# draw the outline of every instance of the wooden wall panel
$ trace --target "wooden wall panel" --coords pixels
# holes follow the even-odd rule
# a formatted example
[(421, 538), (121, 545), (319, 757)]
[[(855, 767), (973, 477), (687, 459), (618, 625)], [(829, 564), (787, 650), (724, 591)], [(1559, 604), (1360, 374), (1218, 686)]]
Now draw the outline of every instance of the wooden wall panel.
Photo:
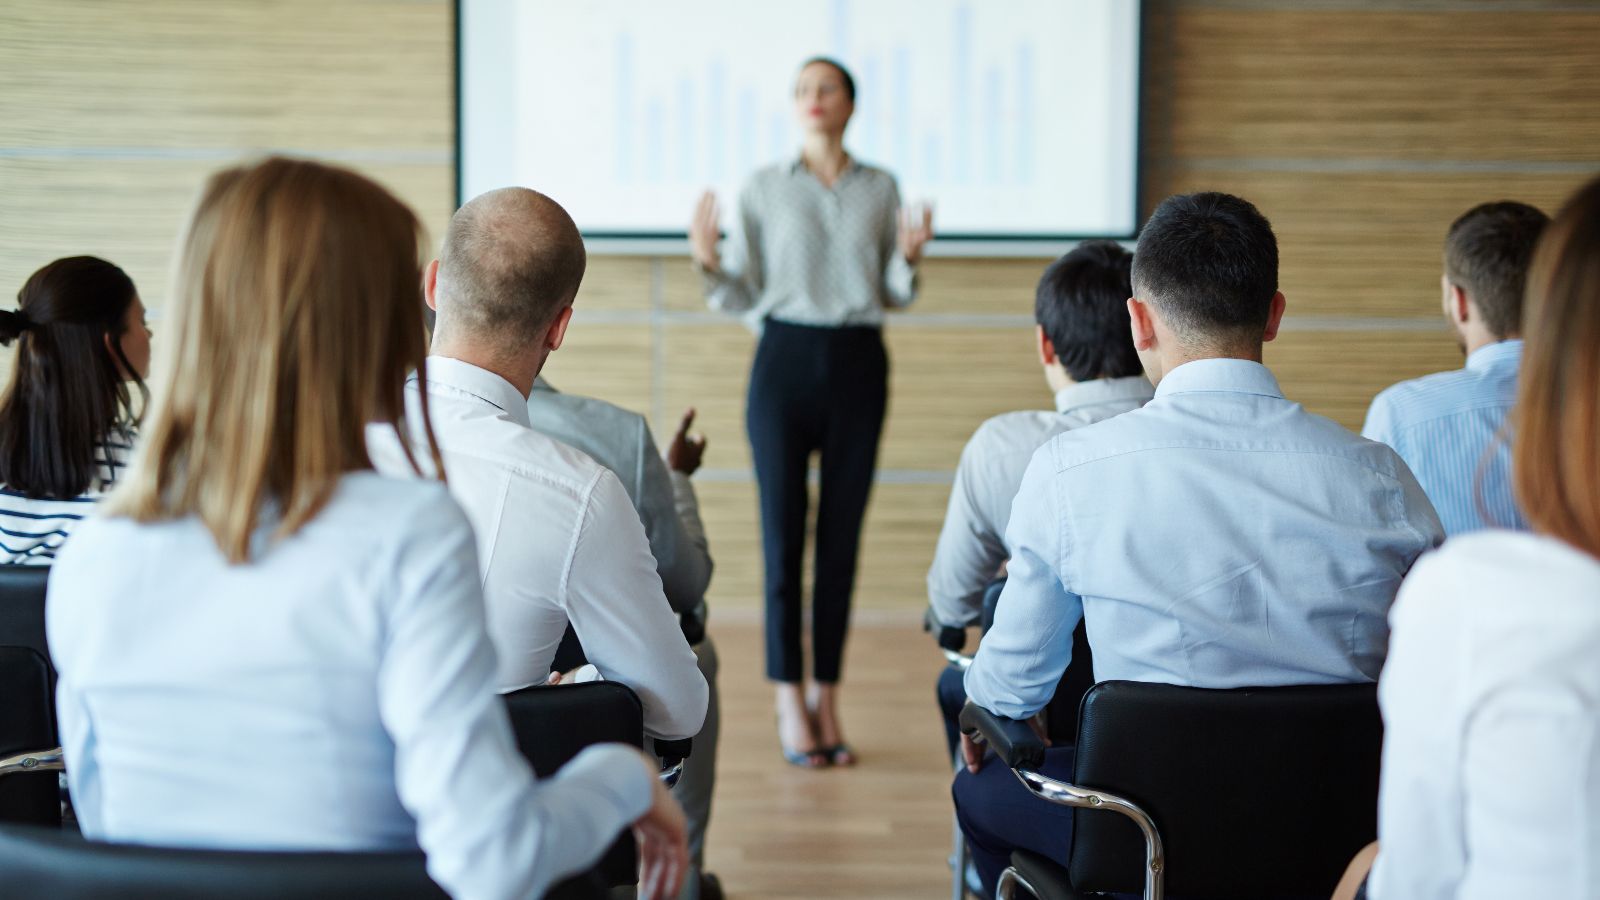
[(1182, 5), (1170, 19), (1171, 32), (1159, 36), (1171, 60), (1170, 140), (1175, 153), (1188, 157), (1373, 159), (1521, 161), (1594, 160), (1593, 148), (1600, 143), (1600, 58), (1600, 16), (1580, 11), (1559, 12), (1500, 8), (1402, 11), (1335, 10), (1298, 8), (1285, 2), (1276, 8), (1232, 9)]
[(1377, 392), (1398, 381), (1462, 366), (1462, 352), (1440, 321), (1438, 330), (1407, 332), (1361, 331), (1283, 331), (1275, 341), (1266, 345), (1265, 361), (1277, 376), (1287, 397), (1303, 404), (1308, 410), (1331, 418), (1353, 430), (1361, 429), (1369, 403)]
[(543, 374), (561, 391), (604, 398), (613, 403), (638, 412), (647, 413), (651, 402), (651, 339), (648, 329), (642, 326), (584, 323), (576, 312), (562, 347), (548, 358)]

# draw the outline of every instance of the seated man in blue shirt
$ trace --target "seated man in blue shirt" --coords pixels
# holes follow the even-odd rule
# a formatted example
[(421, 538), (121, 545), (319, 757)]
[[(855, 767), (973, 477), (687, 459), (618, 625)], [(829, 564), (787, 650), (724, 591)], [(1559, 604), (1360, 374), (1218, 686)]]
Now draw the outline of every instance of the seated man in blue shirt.
[[(941, 534), (927, 580), (931, 612), (942, 626), (965, 627), (979, 621), (986, 585), (997, 576), (1008, 555), (1003, 536), (1024, 471), (1035, 450), (1053, 435), (1142, 407), (1153, 394), (1132, 343), (1126, 310), (1132, 255), (1114, 241), (1085, 242), (1050, 265), (1039, 280), (1035, 300), (1037, 354), (1055, 401), (1055, 411), (1031, 410), (1008, 412), (988, 419), (975, 432), (961, 454)], [(966, 699), (961, 670), (951, 666), (941, 674), (937, 690), (952, 756), (957, 738), (956, 717)]]
[(1442, 284), (1444, 312), (1467, 359), (1463, 369), (1435, 374), (1393, 385), (1375, 397), (1367, 416), (1362, 436), (1390, 445), (1405, 460), (1435, 506), (1449, 536), (1494, 527), (1526, 530), (1527, 524), (1515, 502), (1511, 486), (1509, 440), (1500, 434), (1514, 401), (1523, 343), (1520, 334), (1524, 285), (1534, 248), (1549, 218), (1541, 211), (1523, 203), (1503, 201), (1475, 206), (1451, 224), (1446, 241)]
[[(1017, 493), (1007, 531), (1008, 579), (996, 616), (964, 680), (972, 702), (1002, 716), (1030, 720), (1045, 706), (1070, 660), (1072, 633), (1082, 618), (1093, 646), (1095, 676), (1211, 688), (1375, 681), (1385, 657), (1388, 609), (1412, 561), (1444, 537), (1436, 513), (1402, 460), (1386, 445), (1370, 442), (1286, 399), (1262, 359), (1263, 342), (1275, 337), (1286, 301), (1277, 289), (1278, 253), (1271, 225), (1250, 203), (1223, 193), (1170, 196), (1141, 232), (1133, 263), (1129, 311), (1133, 340), (1156, 396), (1143, 408), (1055, 436), (1034, 454)], [(1014, 848), (1026, 848), (1065, 864), (1071, 836), (1071, 810), (1034, 798), (1002, 765), (983, 766), (983, 747), (962, 736), (963, 770), (953, 784), (957, 812), (983, 883), (991, 893)], [(1057, 777), (1071, 777), (1073, 747), (1052, 747), (1042, 768)]]

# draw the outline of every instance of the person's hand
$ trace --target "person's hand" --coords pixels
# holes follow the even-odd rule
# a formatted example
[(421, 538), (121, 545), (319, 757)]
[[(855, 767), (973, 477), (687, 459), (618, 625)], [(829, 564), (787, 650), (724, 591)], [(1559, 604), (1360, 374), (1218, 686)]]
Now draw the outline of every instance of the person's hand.
[(678, 895), (689, 866), (686, 818), (677, 801), (660, 781), (652, 765), (647, 761), (653, 786), (651, 808), (631, 826), (636, 840), (639, 865), (638, 897), (642, 900), (670, 900)]
[(705, 270), (714, 273), (720, 270), (720, 259), (717, 245), (720, 238), (720, 210), (714, 191), (706, 190), (701, 196), (694, 211), (689, 228), (689, 237), (691, 253), (696, 262)]
[[(980, 735), (961, 733), (961, 757), (968, 771), (975, 774), (980, 771), (985, 761), (985, 743)], [(1046, 747), (1051, 746), (1041, 714), (1033, 716), (1026, 720), (1029, 726)]]
[(692, 475), (701, 465), (707, 442), (704, 434), (688, 432), (696, 415), (696, 411), (692, 406), (685, 413), (666, 451), (666, 458), (669, 468), (685, 475)]
[(924, 246), (933, 236), (932, 222), (933, 212), (932, 205), (920, 203), (917, 207), (903, 208), (898, 212), (898, 246), (901, 253), (908, 263), (915, 264), (920, 260)]

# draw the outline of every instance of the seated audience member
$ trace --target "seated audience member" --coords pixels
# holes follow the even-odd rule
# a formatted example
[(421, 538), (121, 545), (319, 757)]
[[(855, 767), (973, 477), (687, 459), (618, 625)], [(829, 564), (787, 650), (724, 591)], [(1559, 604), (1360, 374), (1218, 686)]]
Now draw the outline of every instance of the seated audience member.
[(1405, 460), (1438, 512), (1449, 536), (1490, 527), (1527, 528), (1511, 491), (1509, 449), (1500, 432), (1514, 401), (1523, 342), (1520, 336), (1524, 288), (1530, 258), (1549, 217), (1529, 205), (1506, 201), (1476, 206), (1455, 221), (1447, 234), (1442, 284), (1444, 312), (1467, 358), (1465, 368), (1398, 383), (1378, 394), (1369, 410), (1362, 436), (1391, 445)]
[[(1144, 226), (1134, 258), (1129, 309), (1133, 341), (1156, 393), (1146, 407), (1053, 437), (1034, 454), (1017, 493), (1006, 535), (1009, 577), (994, 620), (965, 678), (970, 701), (1002, 716), (1027, 720), (1045, 706), (1070, 660), (1072, 631), (1083, 618), (1093, 645), (1095, 677), (1217, 688), (1375, 681), (1385, 657), (1388, 607), (1413, 560), (1444, 537), (1437, 516), (1402, 460), (1386, 445), (1370, 442), (1286, 399), (1262, 359), (1263, 342), (1275, 337), (1286, 301), (1277, 290), (1278, 252), (1269, 222), (1248, 202), (1224, 193), (1168, 197)], [(991, 894), (1013, 848), (1026, 848), (1066, 864), (1072, 811), (1033, 797), (1002, 765), (982, 766), (982, 747), (962, 736), (966, 766), (953, 785), (957, 811), (985, 887)], [(1052, 747), (1044, 771), (1071, 777), (1073, 747)]]
[(414, 214), (380, 187), (346, 170), (278, 158), (222, 172), (208, 181), (183, 241), (167, 341), (140, 452), (100, 515), (82, 524), (52, 570), (47, 632), (59, 671), (58, 712), (72, 794), (86, 836), (116, 842), (251, 850), (426, 851), (429, 874), (455, 898), (531, 898), (562, 877), (590, 866), (630, 821), (640, 837), (646, 882), (669, 896), (686, 857), (681, 812), (638, 750), (617, 745), (590, 748), (547, 782), (536, 782), (515, 743), (495, 686), (495, 653), (487, 635), (472, 530), (460, 509), (437, 481), (386, 478), (372, 471), (363, 437), (366, 422), (406, 428), (403, 383), (408, 369), (427, 382)]
[(1528, 281), (1524, 355), (1515, 411), (1511, 479), (1533, 534), (1493, 530), (1454, 539), (1420, 561), (1399, 593), (1392, 615), (1391, 651), (1379, 687), (1385, 730), (1379, 810), (1379, 850), (1367, 893), (1372, 900), (1437, 900), (1460, 897), (1586, 898), (1600, 896), (1600, 611), (1600, 298), (1600, 179), (1582, 188), (1558, 214), (1538, 245)]
[[(967, 627), (979, 620), (986, 585), (996, 577), (1009, 554), (1003, 538), (1013, 501), (1033, 451), (1054, 435), (1142, 407), (1153, 395), (1130, 337), (1126, 301), (1132, 294), (1129, 275), (1133, 256), (1113, 241), (1092, 241), (1079, 246), (1049, 266), (1038, 284), (1035, 300), (1037, 354), (1055, 401), (1055, 411), (1029, 410), (1001, 414), (983, 422), (963, 449), (927, 583), (931, 610), (942, 626)], [(957, 741), (956, 717), (966, 700), (961, 670), (951, 665), (940, 675), (938, 693), (952, 755)]]
[(714, 643), (706, 633), (707, 612), (704, 597), (710, 581), (713, 565), (690, 476), (699, 468), (706, 444), (704, 436), (690, 432), (694, 411), (688, 410), (662, 459), (644, 416), (599, 399), (559, 392), (543, 376), (537, 377), (527, 403), (531, 427), (585, 453), (619, 477), (641, 520), (669, 603), (679, 615), (683, 633), (691, 645), (709, 690), (706, 717), (674, 792), (688, 818), (691, 865), (682, 900), (721, 896), (720, 882), (703, 872), (704, 842), (711, 809), (719, 729), (718, 660)]
[[(581, 236), (566, 211), (546, 196), (520, 187), (484, 193), (459, 209), (449, 224), (440, 258), (428, 264), (424, 278), (426, 302), (437, 314), (426, 383), (414, 376), (407, 385), (408, 402), (414, 410), (428, 410), (441, 447), (450, 490), (465, 511), (476, 534), (490, 633), (498, 653), (501, 691), (545, 683), (569, 620), (589, 660), (603, 676), (631, 687), (642, 701), (647, 732), (663, 739), (692, 737), (701, 729), (708, 704), (708, 688), (666, 598), (641, 521), (618, 477), (585, 454), (530, 428), (528, 397), (548, 354), (561, 346), (587, 260)], [(392, 429), (372, 428), (370, 448), (379, 471), (406, 475), (412, 450)]]
[(131, 452), (138, 413), (133, 394), (137, 390), (142, 404), (149, 361), (151, 333), (146, 325), (144, 308), (131, 279), (119, 267), (96, 257), (83, 256), (58, 259), (32, 274), (19, 293), (17, 311), (0, 310), (0, 345), (18, 345), (0, 408), (0, 565), (49, 565), (68, 536), (118, 480)]

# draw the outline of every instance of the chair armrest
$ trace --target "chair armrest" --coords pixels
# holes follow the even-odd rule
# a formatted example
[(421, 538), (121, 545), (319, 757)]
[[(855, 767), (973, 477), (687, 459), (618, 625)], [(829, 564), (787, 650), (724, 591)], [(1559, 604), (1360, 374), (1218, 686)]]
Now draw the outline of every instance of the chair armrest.
[(64, 754), (61, 746), (34, 751), (30, 751), (0, 759), (0, 776), (23, 773), (54, 771), (58, 772), (65, 771)]
[(988, 710), (969, 701), (960, 712), (959, 723), (962, 732), (969, 735), (978, 735), (993, 749), (1005, 765), (1013, 769), (1035, 769), (1043, 763), (1045, 744), (1028, 723), (996, 715)]
[(664, 761), (682, 760), (688, 758), (692, 752), (693, 738), (688, 738), (673, 740), (658, 739), (653, 740), (654, 754)]
[(924, 631), (934, 634), (938, 645), (942, 649), (951, 653), (959, 653), (964, 647), (966, 643), (966, 628), (944, 625), (937, 619), (931, 606), (926, 609), (923, 624)]

